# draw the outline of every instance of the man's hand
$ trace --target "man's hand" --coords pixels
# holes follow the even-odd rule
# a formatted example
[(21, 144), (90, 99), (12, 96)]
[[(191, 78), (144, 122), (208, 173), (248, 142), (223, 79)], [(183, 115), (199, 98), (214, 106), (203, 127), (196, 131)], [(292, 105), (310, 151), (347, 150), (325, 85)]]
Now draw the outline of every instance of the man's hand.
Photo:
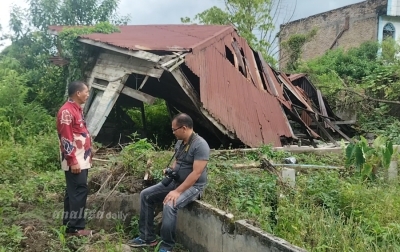
[(71, 168), (71, 173), (75, 174), (79, 174), (81, 172), (81, 168), (80, 168), (79, 164), (75, 164), (77, 165), (72, 165)]
[(181, 194), (182, 193), (180, 193), (175, 190), (174, 190), (170, 192), (169, 192), (167, 196), (165, 198), (163, 202), (164, 206), (165, 205), (172, 201), (172, 206), (174, 206), (175, 208), (177, 200)]

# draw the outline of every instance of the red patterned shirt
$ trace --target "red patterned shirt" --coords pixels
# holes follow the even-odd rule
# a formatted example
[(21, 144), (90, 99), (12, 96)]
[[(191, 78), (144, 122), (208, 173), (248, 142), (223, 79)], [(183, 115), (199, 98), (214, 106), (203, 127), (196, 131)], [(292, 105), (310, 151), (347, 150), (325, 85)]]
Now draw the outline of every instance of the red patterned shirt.
[(92, 164), (91, 140), (84, 118), (82, 108), (78, 104), (71, 100), (68, 100), (60, 109), (57, 115), (57, 129), (59, 138), (60, 146), (61, 166), (63, 170), (68, 171), (70, 166), (79, 164), (81, 169), (90, 169)]

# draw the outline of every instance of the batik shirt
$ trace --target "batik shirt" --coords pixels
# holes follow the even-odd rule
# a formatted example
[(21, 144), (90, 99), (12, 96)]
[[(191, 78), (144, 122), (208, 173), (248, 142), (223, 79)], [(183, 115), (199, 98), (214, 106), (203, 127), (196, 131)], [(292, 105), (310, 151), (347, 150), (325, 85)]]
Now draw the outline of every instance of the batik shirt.
[(60, 145), (61, 166), (63, 170), (68, 171), (70, 166), (77, 165), (78, 163), (81, 169), (87, 169), (91, 168), (92, 161), (91, 144), (91, 140), (84, 118), (82, 108), (76, 103), (69, 99), (60, 109), (57, 115), (57, 128)]

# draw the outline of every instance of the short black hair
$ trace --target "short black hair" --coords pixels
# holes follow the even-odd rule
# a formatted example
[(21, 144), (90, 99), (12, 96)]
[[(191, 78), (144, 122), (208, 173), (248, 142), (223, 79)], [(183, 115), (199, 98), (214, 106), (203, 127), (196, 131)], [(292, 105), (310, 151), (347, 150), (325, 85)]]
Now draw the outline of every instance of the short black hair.
[(70, 97), (74, 95), (77, 91), (82, 91), (84, 88), (84, 86), (88, 87), (88, 86), (85, 82), (78, 80), (79, 81), (74, 81), (69, 84), (68, 87), (68, 96)]
[(174, 121), (175, 119), (177, 126), (181, 127), (184, 126), (185, 126), (191, 129), (193, 128), (193, 122), (192, 118), (188, 115), (184, 113), (180, 113), (180, 114), (175, 115), (172, 121)]

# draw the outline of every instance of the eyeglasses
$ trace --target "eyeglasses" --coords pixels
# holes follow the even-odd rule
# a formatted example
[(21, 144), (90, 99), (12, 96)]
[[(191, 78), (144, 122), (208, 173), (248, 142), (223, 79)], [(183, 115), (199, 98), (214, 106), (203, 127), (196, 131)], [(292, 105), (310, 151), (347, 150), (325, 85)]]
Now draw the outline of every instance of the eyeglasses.
[(180, 127), (173, 129), (175, 128), (172, 128), (172, 132), (174, 132), (179, 129), (185, 126), (180, 126)]

